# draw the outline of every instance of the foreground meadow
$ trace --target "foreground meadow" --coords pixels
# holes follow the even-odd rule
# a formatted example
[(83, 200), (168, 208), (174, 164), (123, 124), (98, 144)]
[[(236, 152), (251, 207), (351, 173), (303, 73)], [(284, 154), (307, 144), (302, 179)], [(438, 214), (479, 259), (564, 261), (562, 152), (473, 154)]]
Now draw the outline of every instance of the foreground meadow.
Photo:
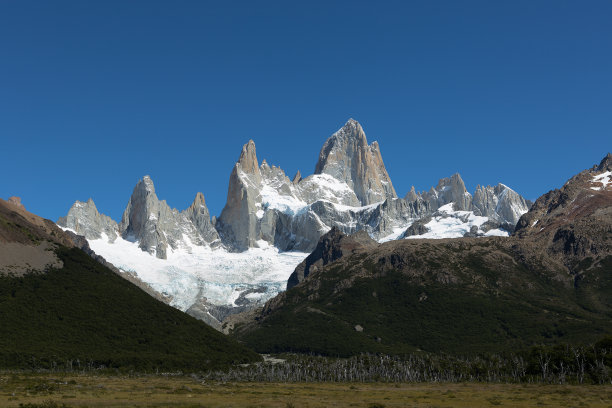
[(195, 377), (177, 376), (100, 376), (96, 375), (0, 373), (0, 407), (52, 408), (61, 407), (266, 407), (478, 407), (498, 406), (507, 407), (612, 407), (612, 385), (551, 385), (460, 383), (428, 383), (406, 384), (382, 383), (225, 383), (204, 381)]

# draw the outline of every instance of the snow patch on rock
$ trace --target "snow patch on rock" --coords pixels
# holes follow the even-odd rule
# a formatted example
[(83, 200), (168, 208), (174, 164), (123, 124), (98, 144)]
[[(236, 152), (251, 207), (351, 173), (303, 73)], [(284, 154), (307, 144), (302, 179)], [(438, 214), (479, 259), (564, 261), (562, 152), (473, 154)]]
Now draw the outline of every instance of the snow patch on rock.
[(592, 182), (593, 183), (601, 184), (601, 186), (599, 186), (591, 187), (592, 190), (598, 191), (605, 190), (607, 189), (609, 185), (612, 185), (612, 171), (608, 171), (593, 177)]

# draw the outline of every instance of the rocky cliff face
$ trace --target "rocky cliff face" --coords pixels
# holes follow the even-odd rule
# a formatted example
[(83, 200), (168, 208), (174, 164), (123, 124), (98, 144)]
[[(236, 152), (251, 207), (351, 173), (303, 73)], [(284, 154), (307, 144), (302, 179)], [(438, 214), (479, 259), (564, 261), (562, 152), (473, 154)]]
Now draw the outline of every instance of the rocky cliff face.
[(251, 140), (242, 147), (240, 156), (230, 175), (226, 204), (217, 222), (219, 231), (224, 243), (230, 243), (230, 246), (240, 250), (255, 246), (257, 241), (256, 218), (257, 209), (256, 204), (259, 199), (259, 191), (261, 187), (261, 175), (256, 155), (255, 143)]
[(155, 255), (159, 258), (166, 259), (168, 249), (176, 250), (180, 247), (188, 247), (192, 245), (206, 246), (211, 245), (219, 245), (219, 237), (210, 219), (208, 209), (206, 208), (203, 195), (199, 193), (190, 207), (183, 212), (170, 208), (165, 200), (159, 200), (155, 192), (153, 182), (149, 176), (145, 176), (135, 187), (122, 218), (120, 229), (122, 237), (129, 241), (137, 241), (141, 249)]
[(213, 247), (218, 247), (221, 243), (208, 209), (206, 205), (204, 196), (202, 193), (198, 192), (192, 204), (183, 212), (186, 217), (193, 225), (197, 233), (196, 242), (199, 242), (197, 238), (201, 238), (202, 242), (209, 244)]
[(347, 123), (327, 140), (321, 150), (315, 169), (315, 174), (328, 174), (338, 180), (344, 181), (355, 193), (361, 205), (365, 206), (383, 201), (389, 198), (396, 198), (397, 196), (383, 162), (378, 143), (374, 142), (368, 146), (366, 136), (360, 124), (352, 118)]
[(217, 222), (216, 226), (226, 247), (235, 250), (242, 251), (250, 247), (259, 247), (262, 240), (283, 250), (312, 250), (321, 235), (335, 225), (341, 227), (353, 224), (353, 229), (358, 228), (353, 220), (354, 214), (360, 212), (360, 202), (356, 194), (347, 183), (328, 174), (315, 174), (303, 179), (299, 172), (291, 181), (281, 168), (269, 165), (265, 159), (259, 166), (254, 142), (250, 141), (243, 148), (240, 156), (230, 176), (227, 202)]
[(513, 190), (506, 186), (500, 183), (494, 187), (488, 186), (486, 187), (478, 186), (474, 195), (473, 204), (474, 212), (478, 215), (485, 216), (502, 223), (506, 223), (513, 227), (518, 221), (523, 214), (527, 212), (529, 206), (525, 199)]
[(458, 173), (457, 173), (448, 178), (444, 178), (439, 181), (437, 186), (422, 194), (423, 199), (429, 203), (432, 210), (435, 210), (447, 204), (452, 203), (455, 210), (462, 211), (471, 210), (472, 202), (472, 197), (466, 190), (464, 182)]
[(72, 230), (88, 239), (100, 239), (104, 232), (109, 242), (114, 242), (119, 235), (119, 228), (116, 222), (109, 217), (99, 213), (94, 202), (91, 198), (86, 202), (76, 201), (70, 209), (66, 217), (62, 217), (58, 220), (57, 224), (61, 226)]
[(169, 220), (175, 218), (175, 215), (166, 203), (159, 200), (156, 195), (153, 183), (149, 176), (146, 176), (137, 183), (123, 215), (120, 227), (123, 238), (129, 241), (138, 241), (141, 249), (155, 255), (159, 258), (165, 259), (168, 246), (168, 238), (160, 227), (165, 226), (169, 226)]

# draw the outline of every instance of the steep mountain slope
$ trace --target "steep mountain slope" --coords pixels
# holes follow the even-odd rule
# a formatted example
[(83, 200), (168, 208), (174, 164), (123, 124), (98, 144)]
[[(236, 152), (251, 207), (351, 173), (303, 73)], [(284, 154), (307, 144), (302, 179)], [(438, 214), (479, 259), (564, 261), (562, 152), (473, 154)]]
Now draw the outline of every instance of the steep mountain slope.
[(361, 251), (374, 248), (377, 246), (376, 242), (363, 230), (349, 236), (345, 235), (337, 228), (333, 227), (329, 232), (322, 237), (314, 251), (303, 261), (299, 264), (289, 278), (287, 284), (287, 290), (302, 282), (312, 272), (342, 257)]
[(612, 234), (611, 220), (612, 216), (612, 155), (608, 154), (599, 165), (578, 174), (566, 182), (562, 188), (551, 191), (538, 199), (529, 211), (517, 223), (516, 235), (531, 242), (541, 242), (540, 250), (546, 250), (548, 254), (562, 260), (565, 266), (571, 271), (578, 273), (586, 266), (582, 262), (596, 263), (610, 252), (610, 238)]
[[(220, 367), (239, 362), (256, 361), (259, 357), (250, 350), (219, 333), (205, 324), (154, 299), (74, 246), (71, 236), (63, 232), (53, 223), (29, 213), (21, 206), (0, 200), (0, 255), (7, 246), (19, 245), (34, 251), (47, 252), (53, 259), (36, 267), (14, 263), (7, 265), (3, 254), (0, 259), (3, 264), (0, 273), (0, 366), (15, 368), (47, 368), (73, 364), (74, 368), (96, 367), (100, 366), (145, 369), (181, 369), (198, 370), (210, 367)], [(31, 252), (27, 263), (33, 258)]]
[(436, 188), (424, 193), (410, 192), (403, 198), (398, 198), (384, 165), (378, 143), (369, 144), (360, 123), (352, 119), (327, 139), (321, 150), (314, 174), (303, 178), (299, 172), (291, 181), (282, 169), (258, 160), (255, 143), (251, 140), (244, 145), (230, 175), (226, 204), (219, 218), (211, 218), (202, 194), (198, 193), (192, 205), (184, 211), (172, 209), (157, 197), (152, 179), (146, 176), (136, 184), (120, 224), (97, 212), (94, 201), (76, 202), (66, 216), (57, 221), (59, 225), (87, 238), (91, 247), (128, 276), (133, 276), (145, 282), (171, 304), (217, 327), (227, 315), (260, 306), (285, 289), (287, 279), (296, 266), (315, 248), (320, 237), (334, 227), (346, 235), (362, 230), (376, 240), (383, 241), (420, 236), (435, 238), (466, 236), (509, 235), (520, 216), (528, 210), (527, 201), (506, 186), (480, 188), (472, 199), (459, 175), (440, 180)]
[[(432, 240), (403, 240), (347, 251), (342, 248), (343, 239), (334, 232), (322, 238), (307, 263), (318, 265), (301, 283), (271, 300), (251, 320), (235, 325), (235, 335), (260, 352), (292, 351), (342, 355), (370, 352), (401, 353), (418, 349), (436, 352), (470, 353), (524, 347), (534, 344), (593, 340), (612, 332), (612, 209), (612, 190), (609, 183), (610, 159), (609, 154), (601, 164), (574, 177), (562, 189), (543, 195), (521, 219), (515, 235), (509, 238), (471, 238)], [(335, 255), (326, 260), (324, 253)]]

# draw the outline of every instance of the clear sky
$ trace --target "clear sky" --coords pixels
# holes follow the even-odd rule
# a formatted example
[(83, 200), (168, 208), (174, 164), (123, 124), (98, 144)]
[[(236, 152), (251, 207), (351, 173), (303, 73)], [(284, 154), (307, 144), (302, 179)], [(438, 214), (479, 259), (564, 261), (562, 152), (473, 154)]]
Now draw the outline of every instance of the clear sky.
[(74, 201), (93, 198), (100, 211), (118, 220), (139, 177), (150, 174), (159, 197), (180, 210), (189, 206), (198, 190), (204, 193), (212, 215), (219, 215), (226, 200), (228, 177), (244, 143), (253, 138), (259, 158), (282, 167), (291, 178), (298, 169), (305, 175), (312, 174), (322, 143), (352, 116), (361, 123), (370, 142), (378, 139), (386, 166), (400, 197), (410, 189), (425, 190), (442, 178), (459, 171), (471, 193), (477, 185), (503, 182), (531, 200), (563, 183), (572, 175), (599, 162), (612, 147), (612, 1), (584, 1), (343, 1), (60, 1), (0, 0), (0, 132), (2, 167), (0, 197), (19, 196), (30, 211), (54, 220), (65, 214)]

